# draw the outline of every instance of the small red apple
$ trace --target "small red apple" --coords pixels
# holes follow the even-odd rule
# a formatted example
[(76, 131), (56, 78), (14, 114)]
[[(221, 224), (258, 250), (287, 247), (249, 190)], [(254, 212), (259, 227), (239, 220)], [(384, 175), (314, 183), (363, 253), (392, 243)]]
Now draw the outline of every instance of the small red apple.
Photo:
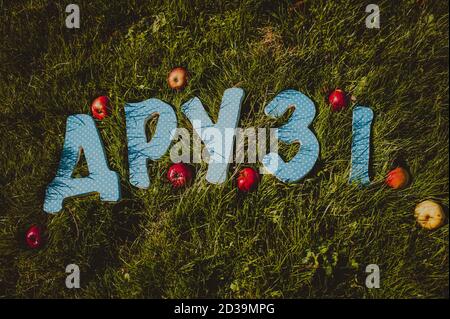
[(99, 96), (92, 102), (91, 107), (92, 116), (98, 120), (102, 120), (109, 115), (110, 111), (110, 102), (108, 97), (106, 96)]
[(409, 182), (409, 175), (406, 169), (405, 169), (401, 167), (397, 167), (389, 172), (386, 177), (385, 182), (388, 186), (394, 189), (400, 189), (406, 186)]
[(183, 163), (177, 163), (170, 166), (170, 167), (168, 171), (167, 176), (168, 179), (171, 183), (173, 187), (178, 188), (185, 186), (191, 182), (192, 178), (192, 173), (191, 168), (187, 165)]
[(241, 170), (237, 179), (237, 185), (240, 191), (247, 192), (252, 191), (250, 190), (256, 189), (255, 188), (259, 182), (260, 178), (259, 174), (255, 169), (247, 167)]
[(347, 98), (346, 93), (342, 90), (338, 88), (333, 91), (330, 94), (328, 98), (330, 104), (331, 104), (333, 112), (339, 111), (345, 108), (347, 104)]
[(41, 246), (42, 245), (42, 241), (41, 230), (39, 226), (33, 225), (27, 230), (26, 235), (26, 242), (29, 248), (35, 249)]
[(169, 87), (177, 91), (183, 89), (187, 84), (188, 77), (188, 73), (186, 69), (183, 67), (174, 67), (170, 72), (167, 79)]

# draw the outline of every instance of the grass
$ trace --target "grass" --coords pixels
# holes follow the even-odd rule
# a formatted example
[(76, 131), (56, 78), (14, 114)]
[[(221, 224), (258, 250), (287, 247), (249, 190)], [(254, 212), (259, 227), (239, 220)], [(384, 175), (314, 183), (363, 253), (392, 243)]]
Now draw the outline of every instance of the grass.
[[(200, 1), (129, 1), (127, 5), (118, 1), (77, 1), (81, 10), (81, 29), (65, 29), (65, 4), (44, 0), (0, 1), (0, 73), (0, 161), (0, 296), (18, 298), (204, 298), (448, 298), (448, 224), (433, 232), (418, 228), (412, 215), (417, 202), (431, 198), (449, 207), (448, 1), (377, 1), (381, 11), (381, 29), (367, 29), (364, 24), (366, 1), (315, 1), (279, 2), (257, 0), (204, 2)], [(227, 182), (219, 186), (205, 182), (207, 164), (196, 164), (197, 175), (191, 188), (174, 192), (164, 177), (171, 162), (168, 155), (148, 166), (152, 185), (145, 191), (129, 185), (124, 111), (123, 104), (155, 97), (172, 104), (177, 113), (179, 127), (193, 129), (179, 107), (193, 96), (199, 97), (215, 121), (224, 89), (235, 86), (245, 89), (240, 127), (277, 127), (287, 119), (275, 121), (264, 115), (263, 108), (281, 89), (294, 88), (313, 99), (318, 112), (312, 126), (322, 148), (315, 170), (299, 183), (287, 185), (266, 174), (257, 191), (244, 196), (236, 191), (234, 177), (242, 165), (231, 165)], [(56, 172), (62, 148), (67, 115), (89, 112), (90, 102), (99, 94), (109, 95), (115, 108), (111, 117), (98, 124), (111, 168), (120, 174), (123, 199), (117, 203), (100, 203), (98, 195), (68, 199), (60, 213), (52, 216), (43, 212), (44, 191)], [(372, 184), (367, 189), (349, 185), (352, 108), (333, 114), (325, 100), (327, 91), (340, 86), (356, 98), (356, 102), (374, 109), (371, 168)], [(404, 158), (414, 178), (410, 187), (396, 192), (383, 185), (384, 177), (396, 158)], [(191, 77), (188, 87), (178, 94), (170, 90), (165, 82), (168, 71), (176, 65), (188, 67)], [(24, 244), (24, 230), (36, 223), (44, 226), (47, 242), (40, 250), (30, 250)], [(65, 288), (65, 266), (75, 262), (81, 269), (81, 289)], [(365, 266), (377, 263), (381, 270), (381, 289), (365, 288)], [(295, 147), (282, 147), (282, 154), (288, 158), (297, 152)]]

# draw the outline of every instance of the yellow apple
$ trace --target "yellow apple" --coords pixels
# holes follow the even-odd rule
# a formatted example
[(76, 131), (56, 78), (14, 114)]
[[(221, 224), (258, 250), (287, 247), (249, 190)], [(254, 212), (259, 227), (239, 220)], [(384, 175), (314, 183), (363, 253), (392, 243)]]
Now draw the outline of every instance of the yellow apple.
[(419, 225), (426, 229), (431, 230), (437, 229), (444, 224), (445, 214), (441, 205), (431, 200), (425, 200), (417, 205), (415, 209), (415, 213), (414, 214)]

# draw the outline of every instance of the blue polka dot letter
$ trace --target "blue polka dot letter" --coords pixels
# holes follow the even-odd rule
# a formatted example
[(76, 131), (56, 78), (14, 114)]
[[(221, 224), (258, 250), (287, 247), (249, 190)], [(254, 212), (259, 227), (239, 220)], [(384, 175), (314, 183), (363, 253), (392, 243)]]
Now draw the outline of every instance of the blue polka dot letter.
[[(82, 195), (96, 192), (100, 193), (100, 199), (104, 201), (118, 201), (120, 198), (120, 192), (119, 177), (117, 173), (109, 169), (108, 166), (104, 149), (97, 129), (93, 120), (89, 115), (80, 114), (69, 116), (67, 120), (65, 138), (62, 154), (58, 170), (54, 179), (48, 186), (46, 190), (44, 205), (44, 211), (48, 213), (58, 213), (62, 208), (62, 204), (64, 199), (69, 197)], [(89, 176), (82, 178), (72, 178), (72, 173), (79, 160), (81, 154), (81, 150), (83, 150), (89, 170)]]
[(206, 179), (211, 183), (218, 184), (222, 183), (226, 180), (228, 167), (232, 159), (233, 146), (235, 134), (235, 130), (239, 120), (241, 104), (244, 96), (244, 91), (238, 87), (225, 90), (220, 107), (217, 123), (214, 125), (202, 105), (201, 101), (197, 98), (192, 99), (182, 105), (182, 109), (184, 113), (189, 119), (192, 124), (193, 128), (204, 143), (210, 157)]
[(278, 129), (278, 139), (288, 144), (300, 143), (300, 147), (299, 151), (290, 162), (285, 163), (277, 153), (270, 153), (264, 156), (262, 163), (266, 169), (280, 180), (286, 183), (292, 183), (298, 181), (311, 171), (317, 161), (319, 154), (319, 144), (315, 135), (308, 127), (312, 122), (315, 116), (315, 107), (313, 102), (305, 95), (295, 90), (286, 90), (279, 93), (265, 108), (265, 113), (271, 117), (278, 118), (282, 116), (290, 107), (296, 108), (287, 123)]
[(370, 138), (371, 126), (373, 118), (373, 111), (368, 107), (359, 106), (354, 108), (353, 113), (353, 119), (352, 128), (353, 132), (352, 137), (351, 172), (349, 182), (355, 182), (363, 185), (367, 185), (370, 183), (369, 172), (370, 146)]
[[(148, 188), (150, 184), (147, 168), (147, 160), (157, 160), (163, 156), (167, 151), (171, 143), (177, 127), (177, 120), (176, 115), (173, 109), (170, 105), (159, 100), (154, 98), (136, 103), (128, 103), (125, 105), (126, 127), (128, 143), (128, 155), (130, 175), (130, 183), (135, 186), (141, 188)], [(147, 138), (145, 130), (146, 123), (151, 117), (159, 115), (159, 117), (155, 133), (150, 142), (147, 142)]]

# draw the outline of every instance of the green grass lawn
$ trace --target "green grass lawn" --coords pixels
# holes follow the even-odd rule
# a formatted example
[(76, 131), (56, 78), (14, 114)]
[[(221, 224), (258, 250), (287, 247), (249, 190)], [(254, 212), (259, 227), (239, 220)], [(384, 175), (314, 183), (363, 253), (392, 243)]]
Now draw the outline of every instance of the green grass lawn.
[[(448, 1), (377, 1), (381, 11), (381, 29), (365, 28), (365, 6), (374, 1), (314, 1), (280, 2), (255, 0), (206, 2), (202, 1), (74, 1), (81, 9), (81, 29), (65, 28), (65, 2), (58, 4), (51, 0), (0, 1), (0, 146), (0, 297), (65, 298), (183, 298), (328, 298), (449, 298), (448, 223), (433, 232), (421, 229), (414, 221), (414, 206), (422, 200), (433, 199), (448, 208), (449, 194)], [(312, 127), (320, 143), (320, 157), (313, 172), (296, 184), (285, 184), (266, 174), (256, 191), (243, 196), (236, 191), (235, 175), (244, 165), (231, 165), (227, 182), (219, 186), (205, 182), (207, 163), (195, 164), (197, 175), (192, 186), (175, 192), (164, 177), (171, 162), (168, 153), (160, 160), (149, 164), (151, 187), (143, 191), (129, 184), (124, 104), (154, 97), (172, 104), (177, 113), (179, 127), (192, 128), (179, 106), (194, 96), (199, 97), (215, 121), (224, 90), (237, 85), (246, 91), (239, 127), (277, 127), (287, 119), (274, 121), (264, 114), (264, 106), (283, 89), (294, 88), (312, 98), (318, 110)], [(100, 202), (98, 195), (67, 199), (61, 212), (53, 216), (43, 211), (44, 191), (55, 175), (61, 154), (67, 116), (80, 113), (90, 114), (89, 105), (97, 95), (109, 95), (114, 106), (112, 116), (98, 124), (111, 169), (120, 173), (123, 200), (117, 203)], [(371, 185), (363, 189), (349, 184), (352, 108), (356, 104), (371, 106), (375, 114), (372, 134)], [(406, 161), (414, 180), (405, 190), (393, 190), (384, 185), (384, 177), (398, 157)], [(333, 114), (326, 100), (327, 91), (339, 86), (355, 97), (352, 106)], [(167, 72), (179, 64), (190, 70), (190, 81), (186, 89), (177, 94), (166, 85)], [(39, 250), (30, 250), (24, 243), (24, 232), (32, 223), (44, 226), (47, 241)], [(65, 267), (74, 262), (81, 269), (81, 289), (65, 288)], [(378, 263), (381, 271), (381, 288), (365, 288), (365, 266)], [(295, 147), (281, 147), (283, 157), (290, 158), (298, 151)]]

